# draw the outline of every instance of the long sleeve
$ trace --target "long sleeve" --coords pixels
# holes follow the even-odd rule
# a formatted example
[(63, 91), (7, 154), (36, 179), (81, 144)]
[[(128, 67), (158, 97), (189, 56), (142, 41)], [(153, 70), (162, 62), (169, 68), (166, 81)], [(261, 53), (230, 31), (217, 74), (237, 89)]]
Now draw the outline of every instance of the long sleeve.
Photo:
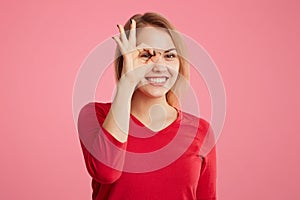
[(214, 147), (207, 156), (202, 158), (203, 160), (199, 179), (197, 189), (197, 200), (216, 200), (216, 147)]
[(103, 184), (107, 184), (115, 182), (121, 175), (125, 157), (125, 150), (128, 143), (122, 143), (118, 141), (112, 136), (106, 130), (102, 128), (102, 124), (105, 119), (107, 113), (110, 107), (106, 104), (94, 103), (89, 103), (82, 108), (79, 115), (78, 122), (78, 129), (80, 140), (81, 145), (84, 157), (86, 166), (89, 173), (96, 181)]
[(200, 153), (200, 158), (202, 159), (202, 163), (199, 181), (198, 180), (197, 193), (197, 200), (216, 200), (216, 180), (217, 176), (216, 169), (216, 142), (213, 130), (209, 126), (206, 137), (202, 146)]

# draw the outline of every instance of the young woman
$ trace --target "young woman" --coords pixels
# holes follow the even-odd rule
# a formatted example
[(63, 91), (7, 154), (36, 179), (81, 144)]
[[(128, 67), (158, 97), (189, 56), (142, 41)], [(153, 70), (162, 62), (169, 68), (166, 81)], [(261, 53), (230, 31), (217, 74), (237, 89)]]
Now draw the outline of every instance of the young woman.
[(186, 60), (182, 40), (172, 24), (162, 16), (156, 13), (146, 13), (142, 15), (138, 14), (130, 18), (125, 26), (117, 25), (121, 35), (113, 37), (117, 45), (115, 67), (117, 82), (116, 95), (111, 103), (89, 103), (81, 109), (78, 122), (78, 131), (87, 169), (92, 178), (93, 200), (117, 200), (121, 199), (144, 200), (173, 200), (216, 199), (216, 151), (214, 146), (207, 154), (200, 154), (206, 139), (212, 132), (208, 122), (185, 112), (180, 109), (179, 91), (189, 78), (189, 66)]

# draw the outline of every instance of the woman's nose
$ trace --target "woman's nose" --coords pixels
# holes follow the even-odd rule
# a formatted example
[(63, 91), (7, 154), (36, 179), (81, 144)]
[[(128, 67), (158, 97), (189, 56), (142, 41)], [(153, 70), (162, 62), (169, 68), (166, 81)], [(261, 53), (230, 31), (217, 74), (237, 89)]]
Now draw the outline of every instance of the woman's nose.
[(162, 72), (167, 71), (167, 69), (166, 65), (157, 63), (155, 63), (152, 69), (153, 72)]

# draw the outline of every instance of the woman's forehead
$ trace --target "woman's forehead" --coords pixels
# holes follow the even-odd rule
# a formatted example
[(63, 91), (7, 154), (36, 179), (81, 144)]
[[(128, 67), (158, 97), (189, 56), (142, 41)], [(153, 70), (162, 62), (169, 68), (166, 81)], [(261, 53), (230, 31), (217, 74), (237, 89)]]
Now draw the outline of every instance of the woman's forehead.
[(139, 47), (152, 48), (166, 50), (170, 49), (175, 47), (175, 46), (170, 35), (169, 34), (166, 29), (159, 28), (153, 27), (145, 27), (143, 28), (139, 28), (137, 31), (137, 46)]

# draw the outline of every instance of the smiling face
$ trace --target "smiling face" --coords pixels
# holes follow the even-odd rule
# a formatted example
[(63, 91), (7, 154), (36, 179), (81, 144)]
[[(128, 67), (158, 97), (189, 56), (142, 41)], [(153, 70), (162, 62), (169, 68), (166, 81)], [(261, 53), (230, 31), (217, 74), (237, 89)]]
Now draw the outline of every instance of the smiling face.
[(150, 65), (151, 69), (145, 76), (138, 85), (138, 92), (141, 92), (149, 97), (156, 98), (164, 96), (172, 87), (176, 81), (178, 74), (180, 64), (176, 49), (171, 37), (167, 31), (161, 28), (151, 27), (145, 27), (138, 30), (137, 35), (137, 47), (139, 52), (138, 59), (139, 65)]

